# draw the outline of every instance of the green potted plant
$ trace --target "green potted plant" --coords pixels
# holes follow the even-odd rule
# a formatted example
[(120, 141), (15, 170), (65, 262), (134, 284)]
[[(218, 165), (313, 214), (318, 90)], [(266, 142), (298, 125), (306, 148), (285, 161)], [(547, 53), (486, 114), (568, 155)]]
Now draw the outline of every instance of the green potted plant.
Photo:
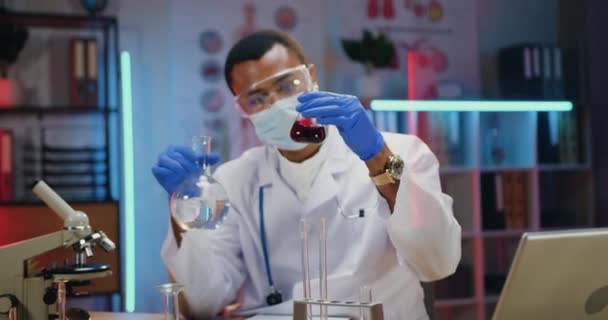
[[(14, 106), (19, 103), (19, 88), (18, 83), (14, 80), (9, 78), (9, 67), (16, 62), (20, 53), (24, 47), (28, 37), (28, 32), (26, 28), (16, 24), (9, 23), (1, 25), (0, 30), (0, 107), (9, 107)], [(5, 7), (0, 7), (0, 19), (4, 16), (10, 15), (10, 13)]]
[(396, 54), (395, 45), (388, 37), (381, 33), (375, 35), (368, 30), (363, 30), (362, 39), (342, 39), (341, 42), (343, 50), (349, 59), (362, 65), (364, 69), (364, 75), (360, 82), (359, 94), (366, 98), (374, 98), (380, 96), (382, 91), (380, 80), (375, 70), (380, 69), (384, 69), (395, 68), (398, 60)]

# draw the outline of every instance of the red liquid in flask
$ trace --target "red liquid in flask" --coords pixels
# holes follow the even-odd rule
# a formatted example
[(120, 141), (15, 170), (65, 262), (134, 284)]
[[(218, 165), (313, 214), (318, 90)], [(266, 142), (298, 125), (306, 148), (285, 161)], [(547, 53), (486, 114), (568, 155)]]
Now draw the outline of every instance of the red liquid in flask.
[(309, 118), (304, 118), (296, 121), (293, 126), (291, 130), (290, 135), (293, 140), (297, 142), (304, 143), (321, 143), (326, 137), (326, 132), (324, 127), (313, 123), (313, 120)]

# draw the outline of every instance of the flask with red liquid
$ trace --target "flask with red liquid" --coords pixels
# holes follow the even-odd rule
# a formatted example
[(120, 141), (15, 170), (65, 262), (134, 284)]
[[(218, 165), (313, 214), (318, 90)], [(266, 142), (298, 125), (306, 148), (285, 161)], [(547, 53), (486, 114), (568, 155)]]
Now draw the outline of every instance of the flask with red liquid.
[(294, 141), (302, 143), (318, 144), (324, 141), (326, 137), (326, 130), (325, 126), (318, 124), (315, 119), (309, 118), (305, 118), (299, 115), (297, 120), (294, 123), (289, 134)]

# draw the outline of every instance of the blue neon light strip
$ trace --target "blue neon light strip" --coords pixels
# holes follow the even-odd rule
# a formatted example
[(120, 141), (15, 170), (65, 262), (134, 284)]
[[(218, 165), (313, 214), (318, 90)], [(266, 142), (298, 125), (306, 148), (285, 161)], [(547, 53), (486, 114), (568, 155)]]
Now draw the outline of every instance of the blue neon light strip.
[(122, 94), (122, 122), (123, 134), (124, 188), (125, 246), (125, 308), (127, 312), (133, 312), (135, 309), (135, 226), (134, 215), (135, 211), (134, 202), (134, 173), (133, 122), (131, 63), (130, 54), (124, 50), (121, 54)]
[(516, 112), (539, 111), (568, 111), (572, 110), (572, 103), (568, 101), (471, 101), (449, 100), (371, 100), (371, 109), (375, 111), (418, 111), (439, 112), (462, 111), (485, 112)]

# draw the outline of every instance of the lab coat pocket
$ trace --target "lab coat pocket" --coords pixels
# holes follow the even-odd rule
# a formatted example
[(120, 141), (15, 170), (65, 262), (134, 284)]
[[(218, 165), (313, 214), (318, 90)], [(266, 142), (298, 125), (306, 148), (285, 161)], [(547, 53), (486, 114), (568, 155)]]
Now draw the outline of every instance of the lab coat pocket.
[(375, 219), (380, 218), (384, 220), (390, 216), (390, 210), (386, 201), (378, 192), (375, 188), (371, 190), (366, 190), (366, 192), (346, 198), (346, 201), (337, 199), (338, 210), (342, 216), (349, 218), (366, 218), (365, 220)]

